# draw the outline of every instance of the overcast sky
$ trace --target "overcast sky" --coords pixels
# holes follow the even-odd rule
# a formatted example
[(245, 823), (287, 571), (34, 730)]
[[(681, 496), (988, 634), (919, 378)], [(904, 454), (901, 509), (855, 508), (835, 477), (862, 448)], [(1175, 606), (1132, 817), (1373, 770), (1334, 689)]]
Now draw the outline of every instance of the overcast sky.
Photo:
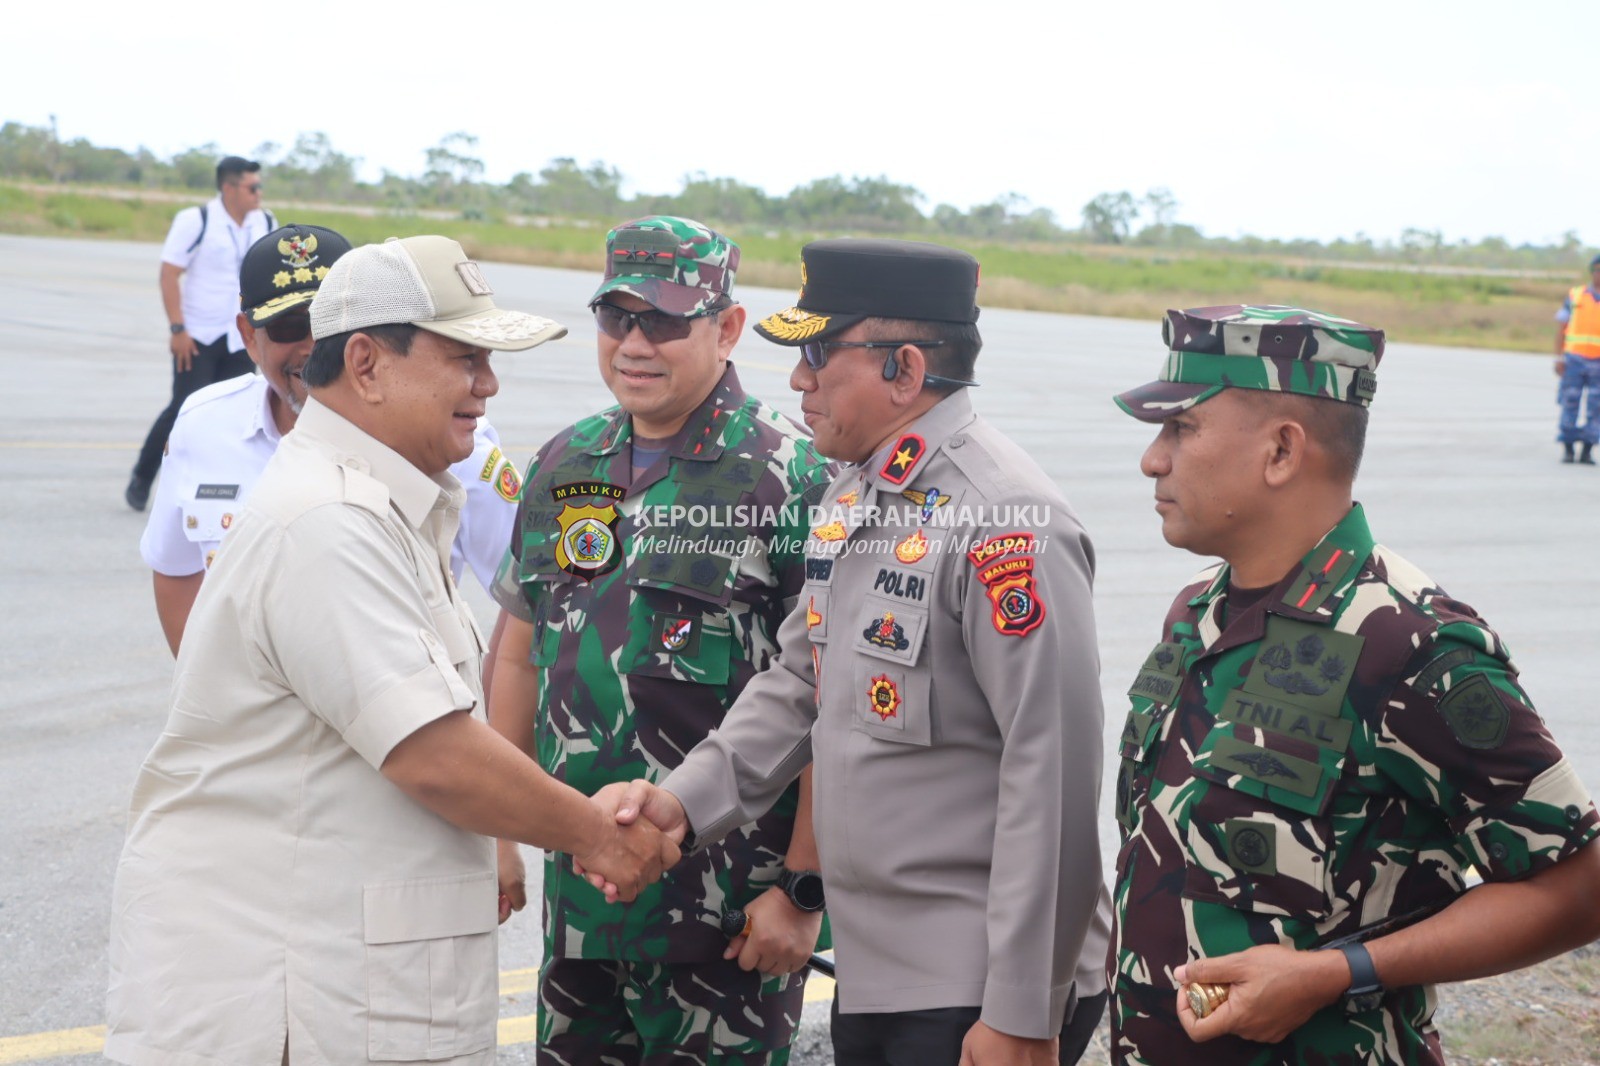
[(825, 175), (883, 176), (964, 209), (1014, 191), (1075, 225), (1082, 205), (1100, 192), (1168, 187), (1180, 202), (1177, 217), (1211, 235), (1397, 238), (1406, 226), (1442, 231), (1448, 240), (1498, 235), (1515, 242), (1557, 242), (1568, 229), (1600, 243), (1600, 223), (1591, 207), (1600, 155), (1588, 83), (1600, 65), (1592, 11), (1580, 5), (1494, 2), (1188, 3), (851, 2), (670, 4), (480, 0), (435, 4), (109, 3), (12, 5), (0, 78), (0, 119), (44, 126), (54, 113), (62, 137), (166, 155), (207, 142), (243, 155), (266, 140), (289, 145), (300, 131), (325, 131), (336, 150), (363, 159), (362, 176), (423, 172), (424, 150), (458, 129), (471, 133), (495, 183), (564, 155), (617, 166), (629, 192), (675, 192), (689, 172), (733, 177), (777, 193)]

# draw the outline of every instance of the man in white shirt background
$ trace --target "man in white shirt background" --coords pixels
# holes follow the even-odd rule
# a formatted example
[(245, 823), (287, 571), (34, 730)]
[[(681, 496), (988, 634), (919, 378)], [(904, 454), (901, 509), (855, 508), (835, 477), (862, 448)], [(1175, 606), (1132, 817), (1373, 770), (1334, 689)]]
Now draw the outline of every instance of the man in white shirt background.
[(160, 465), (167, 438), (185, 398), (201, 387), (251, 371), (252, 365), (234, 320), (238, 309), (238, 275), (247, 249), (277, 224), (270, 213), (261, 209), (262, 185), (259, 162), (228, 155), (216, 167), (217, 196), (206, 204), (178, 211), (163, 246), (159, 286), (170, 332), (169, 347), (173, 361), (172, 395), (168, 405), (157, 417), (144, 442), (123, 497), (131, 508), (143, 512)]

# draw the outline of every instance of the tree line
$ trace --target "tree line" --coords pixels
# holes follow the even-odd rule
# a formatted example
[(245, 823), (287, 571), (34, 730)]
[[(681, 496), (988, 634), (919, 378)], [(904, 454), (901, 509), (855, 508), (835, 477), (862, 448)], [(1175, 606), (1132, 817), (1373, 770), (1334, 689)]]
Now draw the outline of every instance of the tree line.
[[(375, 206), (398, 213), (426, 209), (458, 211), (466, 219), (556, 218), (613, 221), (619, 217), (661, 213), (714, 220), (729, 229), (757, 227), (814, 233), (858, 232), (1014, 243), (1089, 244), (1440, 266), (1565, 269), (1587, 262), (1588, 251), (1572, 230), (1553, 245), (1513, 244), (1499, 237), (1451, 242), (1440, 231), (1405, 229), (1398, 240), (1376, 240), (1362, 233), (1329, 242), (1242, 237), (1212, 237), (1178, 218), (1179, 201), (1168, 188), (1100, 193), (1083, 206), (1075, 226), (1013, 191), (965, 209), (944, 202), (924, 211), (925, 196), (913, 186), (880, 177), (825, 176), (778, 195), (730, 177), (688, 174), (677, 193), (624, 195), (622, 171), (600, 160), (584, 164), (571, 157), (556, 157), (537, 172), (521, 171), (503, 185), (486, 182), (475, 135), (453, 132), (423, 152), (423, 173), (405, 176), (386, 169), (375, 183), (358, 180), (360, 158), (337, 151), (323, 132), (299, 134), (291, 146), (261, 143), (250, 154), (268, 168), (273, 199)], [(58, 138), (53, 123), (48, 128), (7, 121), (0, 129), (0, 177), (23, 181), (126, 186), (210, 193), (217, 159), (228, 153), (210, 142), (163, 159), (143, 146), (133, 151)]]

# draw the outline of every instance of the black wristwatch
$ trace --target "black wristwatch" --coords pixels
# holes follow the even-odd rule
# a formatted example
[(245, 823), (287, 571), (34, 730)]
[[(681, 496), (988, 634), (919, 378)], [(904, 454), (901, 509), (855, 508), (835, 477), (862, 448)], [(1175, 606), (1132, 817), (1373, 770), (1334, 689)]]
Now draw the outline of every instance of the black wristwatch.
[(1346, 1012), (1354, 1014), (1375, 1010), (1381, 1005), (1385, 992), (1368, 951), (1362, 943), (1348, 943), (1338, 946), (1348, 962), (1352, 978), (1350, 987), (1343, 993), (1342, 1002)]
[(179, 322), (170, 325), (170, 333), (175, 336), (186, 331), (185, 323)]
[(822, 878), (818, 872), (805, 870), (795, 871), (784, 869), (777, 880), (777, 885), (797, 909), (807, 912), (817, 912), (825, 908), (825, 896)]

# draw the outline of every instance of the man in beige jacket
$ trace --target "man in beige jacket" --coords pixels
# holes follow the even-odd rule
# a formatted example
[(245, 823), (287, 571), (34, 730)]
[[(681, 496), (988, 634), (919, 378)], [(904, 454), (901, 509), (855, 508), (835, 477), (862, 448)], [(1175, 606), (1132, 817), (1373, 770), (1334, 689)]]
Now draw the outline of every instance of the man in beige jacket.
[(553, 779), (485, 724), (480, 678), (483, 642), (447, 568), (465, 491), (446, 469), (472, 451), (475, 425), (498, 388), (489, 350), (524, 350), (566, 332), (549, 320), (495, 308), (482, 272), (453, 240), (425, 236), (355, 249), (335, 263), (312, 304), (313, 351), (302, 372), (311, 397), (242, 509), (198, 596), (179, 652), (170, 718), (137, 778), (112, 906), (107, 1055), (118, 1062), (168, 1066), (264, 1066), (369, 1062), (491, 1063), (495, 1055), (497, 1008), (495, 836), (570, 852), (607, 876), (628, 899), (676, 859), (676, 847), (648, 826), (617, 826), (614, 796), (594, 802)]

